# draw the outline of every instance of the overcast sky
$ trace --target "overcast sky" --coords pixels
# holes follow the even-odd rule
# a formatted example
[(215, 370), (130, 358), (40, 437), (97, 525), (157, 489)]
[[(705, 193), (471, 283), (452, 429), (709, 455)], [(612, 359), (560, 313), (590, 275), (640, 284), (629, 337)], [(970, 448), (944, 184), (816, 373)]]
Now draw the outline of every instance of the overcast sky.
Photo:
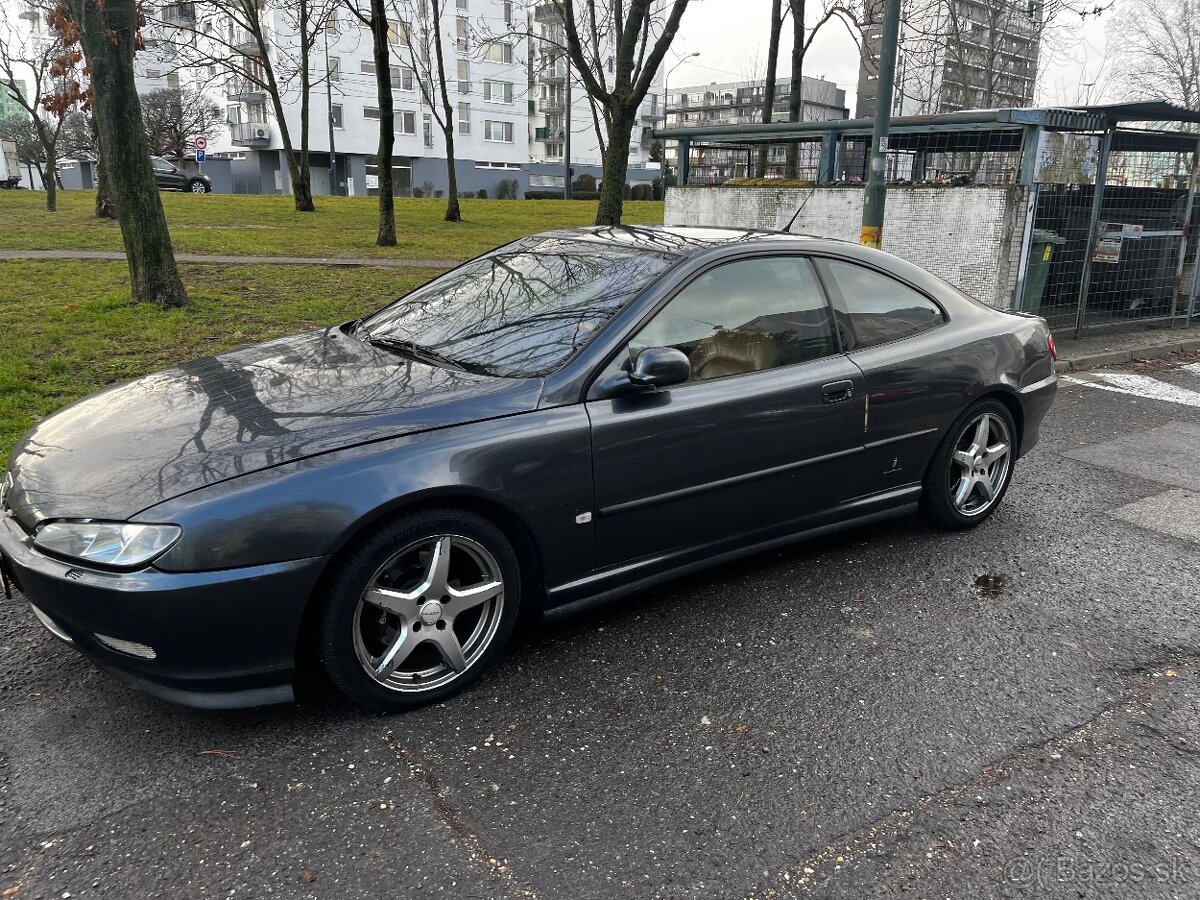
[[(670, 64), (692, 52), (700, 52), (699, 58), (685, 60), (670, 76), (668, 84), (678, 87), (761, 76), (765, 70), (771, 0), (691, 0), (669, 55)], [(1050, 105), (1076, 103), (1082, 99), (1080, 85), (1096, 81), (1103, 60), (1106, 26), (1112, 15), (1111, 10), (1097, 20), (1071, 16), (1059, 22), (1047, 39), (1045, 72), (1039, 82), (1038, 102)], [(847, 91), (847, 105), (854, 114), (859, 55), (856, 43), (844, 26), (831, 22), (822, 29), (809, 51), (803, 74), (832, 80)], [(790, 22), (785, 25), (779, 73), (786, 75), (791, 44)]]

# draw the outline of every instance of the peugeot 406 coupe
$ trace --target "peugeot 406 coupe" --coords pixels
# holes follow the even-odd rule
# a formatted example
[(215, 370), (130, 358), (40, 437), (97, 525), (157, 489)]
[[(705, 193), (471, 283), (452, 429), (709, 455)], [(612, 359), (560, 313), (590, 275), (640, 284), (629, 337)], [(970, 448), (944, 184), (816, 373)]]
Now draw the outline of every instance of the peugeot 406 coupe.
[(159, 698), (212, 708), (291, 700), (298, 667), (316, 663), (349, 698), (375, 710), (396, 711), (443, 699), (469, 685), (495, 663), (522, 612), (551, 616), (788, 541), (919, 509), (944, 529), (975, 527), (997, 510), (1020, 458), (1034, 446), (1056, 390), (1052, 338), (1041, 318), (989, 309), (913, 264), (854, 244), (788, 234), (713, 229), (624, 227), (565, 230), (524, 238), (471, 260), (359, 320), (179, 365), (86, 398), (37, 424), (12, 452), (0, 506), (0, 562), (44, 625), (111, 674)]

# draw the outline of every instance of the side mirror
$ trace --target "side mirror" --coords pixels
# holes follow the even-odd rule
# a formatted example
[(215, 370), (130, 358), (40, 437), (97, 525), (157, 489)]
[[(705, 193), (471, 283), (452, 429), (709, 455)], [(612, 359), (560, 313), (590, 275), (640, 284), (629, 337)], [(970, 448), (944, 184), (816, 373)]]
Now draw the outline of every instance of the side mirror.
[(623, 369), (607, 376), (596, 385), (596, 395), (601, 398), (613, 397), (649, 391), (686, 382), (691, 376), (691, 365), (686, 355), (677, 349), (668, 347), (651, 347), (641, 351), (628, 371)]
[(686, 382), (691, 376), (691, 365), (686, 355), (680, 350), (669, 347), (651, 347), (641, 351), (635, 360), (629, 376), (630, 382), (635, 385), (655, 388), (666, 387)]

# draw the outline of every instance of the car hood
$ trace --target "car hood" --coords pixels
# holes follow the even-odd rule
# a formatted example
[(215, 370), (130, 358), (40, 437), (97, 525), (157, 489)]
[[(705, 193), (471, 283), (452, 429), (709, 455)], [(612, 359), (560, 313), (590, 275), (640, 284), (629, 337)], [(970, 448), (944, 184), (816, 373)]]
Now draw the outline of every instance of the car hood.
[(28, 529), (41, 520), (58, 517), (123, 519), (169, 498), (227, 479), (346, 446), (536, 409), (542, 380), (495, 378), (429, 365), (377, 348), (333, 327), (201, 359), (96, 394), (58, 412), (32, 429), (15, 449), (9, 466), (13, 479), (7, 502)]

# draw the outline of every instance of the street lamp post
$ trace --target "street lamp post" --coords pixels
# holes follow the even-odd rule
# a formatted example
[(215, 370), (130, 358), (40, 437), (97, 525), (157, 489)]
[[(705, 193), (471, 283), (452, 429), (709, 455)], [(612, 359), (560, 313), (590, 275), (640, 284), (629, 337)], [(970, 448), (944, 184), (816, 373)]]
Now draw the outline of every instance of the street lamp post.
[[(669, 90), (669, 77), (672, 72), (690, 59), (700, 56), (699, 51), (695, 51), (678, 59), (676, 63), (667, 70), (664, 75), (664, 106), (663, 113), (664, 125), (668, 124)], [(677, 169), (680, 164), (677, 158)]]

